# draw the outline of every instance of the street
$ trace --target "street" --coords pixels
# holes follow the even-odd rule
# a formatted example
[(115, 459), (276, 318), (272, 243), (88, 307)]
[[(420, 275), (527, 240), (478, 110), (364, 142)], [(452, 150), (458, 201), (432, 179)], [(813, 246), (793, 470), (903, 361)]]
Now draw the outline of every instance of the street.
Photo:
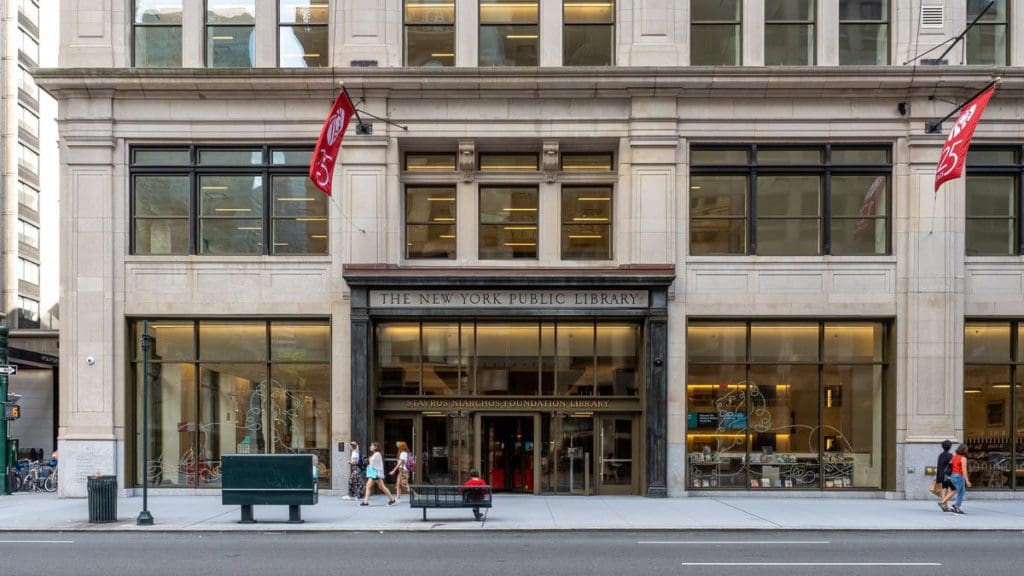
[(514, 576), (552, 574), (634, 575), (893, 575), (1014, 573), (1019, 569), (1021, 533), (1016, 531), (932, 532), (761, 531), (637, 532), (571, 532), (325, 533), (271, 532), (249, 533), (0, 533), (0, 556), (5, 576), (36, 575), (43, 571), (69, 571), (77, 576), (113, 576), (147, 574), (236, 574), (278, 576), (285, 574), (400, 574), (440, 576), (479, 574)]

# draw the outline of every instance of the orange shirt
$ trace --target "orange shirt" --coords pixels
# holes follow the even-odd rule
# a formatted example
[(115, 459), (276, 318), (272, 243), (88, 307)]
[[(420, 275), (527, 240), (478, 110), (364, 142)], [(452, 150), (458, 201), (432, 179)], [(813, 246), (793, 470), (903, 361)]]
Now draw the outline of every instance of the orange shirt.
[(952, 460), (951, 469), (951, 473), (954, 474), (964, 475), (964, 463), (966, 459), (963, 455), (955, 454)]

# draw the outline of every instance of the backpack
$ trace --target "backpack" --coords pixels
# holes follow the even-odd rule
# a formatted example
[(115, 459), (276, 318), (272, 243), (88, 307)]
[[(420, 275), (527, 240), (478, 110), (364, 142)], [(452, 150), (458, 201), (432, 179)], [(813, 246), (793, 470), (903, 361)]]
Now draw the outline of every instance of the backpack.
[(416, 460), (414, 455), (411, 452), (407, 454), (406, 469), (410, 476), (412, 475), (415, 469), (416, 464)]

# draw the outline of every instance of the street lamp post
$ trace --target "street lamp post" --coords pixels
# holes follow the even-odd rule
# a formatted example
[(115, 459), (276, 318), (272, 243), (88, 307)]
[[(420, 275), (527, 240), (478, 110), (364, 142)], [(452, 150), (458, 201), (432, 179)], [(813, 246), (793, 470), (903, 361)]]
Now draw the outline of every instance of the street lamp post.
[(148, 422), (149, 406), (149, 365), (148, 360), (153, 338), (148, 333), (148, 321), (144, 320), (141, 338), (141, 350), (143, 358), (143, 399), (142, 403), (143, 421), (143, 430), (142, 439), (143, 447), (142, 454), (143, 466), (143, 507), (137, 518), (137, 526), (152, 526), (154, 522), (152, 514), (148, 511), (148, 499), (149, 467), (148, 456), (149, 430)]

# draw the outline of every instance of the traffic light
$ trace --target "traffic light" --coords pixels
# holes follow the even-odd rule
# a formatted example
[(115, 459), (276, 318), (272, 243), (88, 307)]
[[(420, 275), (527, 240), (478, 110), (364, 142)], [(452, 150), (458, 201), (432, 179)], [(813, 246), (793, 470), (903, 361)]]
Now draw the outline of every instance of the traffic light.
[(17, 394), (7, 394), (7, 401), (2, 403), (3, 409), (3, 420), (7, 421), (20, 419), (21, 415), (21, 408), (18, 403), (20, 400), (21, 396)]

